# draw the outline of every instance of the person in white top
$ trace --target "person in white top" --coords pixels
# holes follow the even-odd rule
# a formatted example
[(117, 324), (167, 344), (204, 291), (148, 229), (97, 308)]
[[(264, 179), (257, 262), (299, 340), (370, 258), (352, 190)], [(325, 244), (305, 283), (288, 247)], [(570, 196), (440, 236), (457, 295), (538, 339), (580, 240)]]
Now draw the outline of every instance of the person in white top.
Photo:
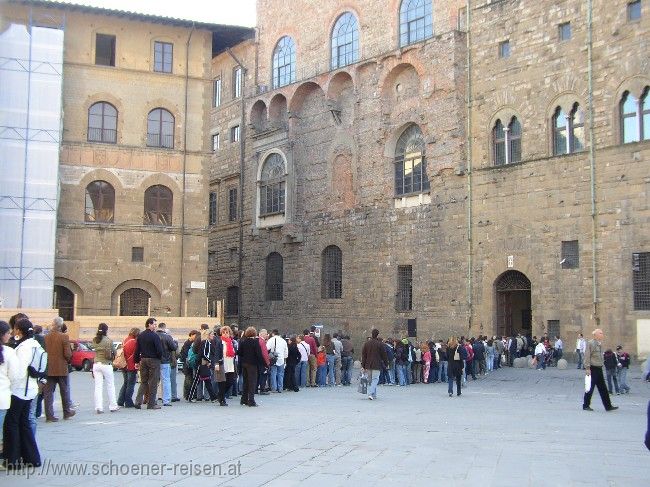
[(309, 360), (310, 348), (309, 344), (304, 341), (302, 336), (298, 334), (296, 338), (297, 346), (301, 356), (301, 359), (295, 370), (296, 380), (295, 378), (295, 383), (298, 387), (302, 388), (306, 387), (307, 377), (307, 373), (309, 366)]
[(577, 369), (584, 369), (584, 365), (583, 363), (586, 346), (586, 341), (583, 336), (583, 334), (579, 334), (576, 343), (576, 351), (578, 362)]
[(546, 369), (546, 348), (544, 344), (543, 340), (540, 340), (535, 349), (535, 357), (537, 361), (537, 366), (535, 367), (539, 370), (542, 369)]
[[(6, 345), (11, 337), (11, 329), (8, 323), (4, 321), (0, 321), (0, 428), (4, 423), (4, 419), (11, 403), (11, 383), (17, 381), (20, 375), (18, 360), (14, 349)], [(0, 439), (2, 439), (2, 432), (0, 432)]]
[(16, 323), (14, 329), (16, 344), (15, 351), (18, 364), (18, 372), (11, 384), (11, 402), (5, 418), (3, 452), (6, 469), (12, 469), (19, 468), (25, 465), (35, 467), (41, 466), (41, 460), (34, 434), (29, 422), (29, 414), (32, 400), (38, 395), (37, 379), (29, 376), (27, 369), (35, 355), (42, 346), (33, 338), (33, 325), (28, 319), (22, 319)]
[(341, 386), (341, 361), (343, 345), (339, 338), (338, 333), (334, 333), (332, 340), (333, 345), (334, 343), (335, 353), (335, 362), (334, 366), (335, 378), (335, 382), (336, 386)]
[(284, 377), (285, 361), (288, 356), (288, 344), (279, 334), (279, 330), (275, 329), (272, 332), (272, 337), (267, 340), (266, 345), (269, 352), (269, 358), (273, 353), (277, 357), (275, 363), (271, 365), (270, 371), (271, 391), (272, 392), (282, 393), (284, 382)]

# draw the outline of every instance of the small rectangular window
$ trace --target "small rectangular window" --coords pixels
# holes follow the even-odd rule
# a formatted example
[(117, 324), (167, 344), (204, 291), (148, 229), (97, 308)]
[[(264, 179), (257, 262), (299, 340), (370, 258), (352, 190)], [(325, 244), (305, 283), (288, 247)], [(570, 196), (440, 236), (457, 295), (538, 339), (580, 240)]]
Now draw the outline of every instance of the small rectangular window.
[(547, 320), (547, 333), (548, 337), (552, 340), (556, 337), (560, 337), (561, 336), (560, 331), (560, 321), (558, 320)]
[(242, 71), (241, 67), (236, 67), (233, 71), (233, 98), (237, 98), (241, 97), (242, 93)]
[(632, 265), (633, 269), (633, 290), (634, 310), (650, 310), (650, 252), (645, 252), (643, 253), (634, 253)]
[(132, 247), (132, 262), (144, 262), (144, 251), (143, 247)]
[(628, 21), (633, 21), (641, 19), (641, 1), (639, 0), (627, 3), (627, 15)]
[(457, 30), (465, 32), (467, 29), (466, 30), (467, 24), (467, 12), (466, 7), (462, 7), (458, 9)]
[(236, 221), (238, 218), (238, 213), (237, 208), (238, 204), (237, 199), (237, 188), (229, 188), (229, 199), (228, 197), (229, 208), (228, 213), (230, 222)]
[(217, 253), (214, 251), (209, 251), (208, 254), (208, 266), (211, 267), (215, 267), (217, 263)]
[(406, 265), (404, 266), (398, 266), (398, 282), (396, 307), (398, 311), (407, 311), (412, 310), (412, 265)]
[(561, 256), (561, 263), (562, 269), (575, 269), (579, 268), (579, 243), (576, 239), (572, 241), (562, 241)]
[(509, 58), (511, 53), (510, 44), (509, 40), (507, 40), (499, 43), (499, 58)]
[(95, 51), (95, 65), (115, 66), (116, 36), (105, 34), (96, 34)]
[(154, 46), (154, 71), (159, 72), (170, 73), (172, 72), (173, 58), (173, 44), (169, 43), (155, 41)]
[(213, 95), (213, 106), (218, 108), (221, 104), (221, 95), (222, 83), (221, 79), (216, 79), (214, 80)]
[(570, 22), (566, 22), (566, 23), (559, 24), (558, 29), (559, 40), (562, 41), (566, 41), (571, 39), (572, 35), (571, 26)]
[(212, 149), (214, 153), (220, 149), (220, 134), (218, 133), (212, 135)]
[(231, 127), (231, 139), (230, 137), (231, 142), (238, 142), (240, 139), (240, 127), (238, 124), (237, 126)]
[(216, 192), (209, 192), (209, 225), (215, 225), (217, 222), (217, 196)]

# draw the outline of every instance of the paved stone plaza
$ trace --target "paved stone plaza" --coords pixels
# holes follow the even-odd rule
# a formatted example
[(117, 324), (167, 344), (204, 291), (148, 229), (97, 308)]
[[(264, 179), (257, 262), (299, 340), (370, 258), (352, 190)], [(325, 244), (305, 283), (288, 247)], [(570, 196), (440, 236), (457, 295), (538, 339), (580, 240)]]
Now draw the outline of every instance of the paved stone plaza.
[[(218, 485), (223, 486), (323, 486), (352, 485), (356, 487), (384, 485), (431, 486), (618, 486), (633, 487), (650, 485), (650, 454), (643, 444), (650, 388), (636, 366), (631, 376), (632, 394), (612, 398), (620, 410), (606, 414), (596, 393), (592, 402), (595, 412), (581, 411), (583, 374), (573, 369), (541, 371), (505, 368), (475, 382), (471, 381), (461, 397), (448, 398), (445, 384), (380, 387), (377, 401), (370, 401), (353, 387), (314, 389), (259, 397), (260, 408), (242, 407), (234, 397), (226, 409), (209, 403), (189, 404), (182, 401), (159, 411), (124, 409), (116, 413), (94, 414), (92, 398), (93, 384), (90, 373), (76, 372), (71, 375), (73, 400), (81, 404), (74, 419), (49, 425), (40, 419), (37, 436), (45, 469), (30, 479), (14, 477), (0, 481), (2, 485), (68, 486), (73, 485), (114, 486), (119, 485), (162, 486)], [(167, 465), (163, 474), (144, 477), (114, 474), (126, 465), (147, 464), (146, 469), (162, 463)], [(222, 475), (198, 476), (190, 474), (214, 464), (222, 465)], [(87, 476), (54, 474), (54, 468), (87, 468)], [(113, 475), (94, 474), (92, 469), (113, 469)]]

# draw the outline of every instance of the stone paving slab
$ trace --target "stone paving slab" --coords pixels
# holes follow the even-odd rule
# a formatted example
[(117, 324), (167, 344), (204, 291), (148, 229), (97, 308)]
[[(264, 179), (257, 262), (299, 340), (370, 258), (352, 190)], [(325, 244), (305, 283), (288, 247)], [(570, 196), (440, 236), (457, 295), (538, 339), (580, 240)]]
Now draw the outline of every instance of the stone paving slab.
[[(593, 399), (594, 413), (581, 410), (583, 373), (574, 369), (542, 371), (506, 368), (469, 382), (461, 397), (448, 398), (446, 384), (421, 384), (404, 387), (379, 386), (378, 401), (370, 401), (353, 387), (311, 389), (259, 397), (260, 408), (241, 407), (233, 397), (227, 409), (207, 402), (199, 404), (175, 403), (173, 407), (155, 411), (124, 409), (116, 413), (94, 414), (92, 377), (88, 373), (74, 372), (71, 378), (73, 399), (81, 405), (74, 419), (52, 424), (39, 420), (37, 437), (43, 459), (50, 465), (29, 478), (0, 474), (0, 485), (52, 487), (75, 485), (114, 486), (123, 485), (184, 487), (197, 485), (235, 487), (308, 485), (313, 486), (427, 485), (499, 487), (517, 486), (624, 487), (650, 486), (650, 454), (643, 444), (650, 387), (638, 373), (631, 373), (632, 394), (612, 397), (619, 411), (606, 413), (597, 394)], [(162, 464), (170, 465), (163, 473), (152, 475), (107, 475), (99, 469), (126, 464)], [(190, 469), (215, 464), (222, 465), (221, 475), (194, 475)], [(87, 468), (85, 475), (56, 474), (52, 468)], [(240, 464), (239, 475), (227, 472), (228, 463)], [(119, 388), (122, 377), (115, 376)]]

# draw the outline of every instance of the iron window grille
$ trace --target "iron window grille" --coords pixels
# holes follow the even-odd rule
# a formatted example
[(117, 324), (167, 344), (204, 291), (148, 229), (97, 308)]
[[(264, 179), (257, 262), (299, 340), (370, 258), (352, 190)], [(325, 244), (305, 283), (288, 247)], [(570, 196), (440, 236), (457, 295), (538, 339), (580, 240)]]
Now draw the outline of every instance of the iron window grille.
[(331, 45), (331, 68), (334, 69), (346, 66), (355, 63), (359, 58), (359, 35), (357, 19), (352, 13), (346, 12), (339, 17), (336, 22), (332, 32)]
[(91, 142), (116, 143), (117, 125), (117, 119), (118, 113), (116, 108), (108, 102), (99, 102), (90, 106), (88, 112), (88, 127), (87, 140)]
[(331, 245), (325, 248), (322, 254), (322, 286), (321, 295), (323, 299), (340, 299), (342, 296), (342, 253), (339, 247)]
[(85, 221), (97, 223), (114, 223), (115, 192), (113, 187), (109, 182), (99, 180), (91, 182), (87, 185), (85, 195)]
[(272, 81), (272, 85), (274, 89), (280, 87), (290, 84), (296, 81), (296, 53), (295, 44), (292, 38), (288, 36), (283, 36), (278, 42), (274, 50), (273, 56)]
[(556, 108), (553, 118), (553, 151), (554, 155), (560, 155), (578, 152), (584, 150), (585, 144), (584, 110), (581, 109), (578, 103), (575, 103), (568, 117), (560, 106)]
[(120, 296), (120, 316), (147, 316), (149, 313), (149, 304), (150, 294), (145, 290), (138, 288), (132, 288), (123, 292)]
[(217, 222), (217, 196), (216, 192), (209, 192), (209, 225), (215, 225)]
[(97, 33), (95, 41), (95, 65), (115, 66), (116, 42), (116, 35), (101, 34)]
[(398, 283), (396, 301), (396, 307), (398, 311), (409, 311), (413, 309), (412, 302), (413, 295), (412, 282), (412, 265), (406, 265), (404, 266), (398, 266)]
[(395, 192), (397, 196), (401, 196), (428, 191), (430, 188), (430, 184), (427, 174), (425, 152), (425, 143), (420, 128), (416, 125), (410, 125), (399, 138), (396, 146), (395, 161)]
[(151, 147), (174, 148), (174, 127), (175, 123), (173, 115), (168, 111), (161, 108), (153, 109), (148, 115), (147, 136), (147, 146)]
[(573, 240), (571, 241), (562, 241), (561, 254), (561, 263), (562, 269), (575, 269), (579, 268), (579, 244), (578, 240)]
[(237, 188), (230, 188), (228, 194), (229, 195), (228, 200), (229, 208), (228, 213), (230, 222), (236, 221), (238, 218), (238, 213)]
[(547, 334), (549, 338), (558, 337), (560, 337), (560, 321), (558, 320), (547, 320)]
[(633, 253), (633, 292), (634, 310), (650, 310), (650, 252), (645, 252), (641, 253)]
[(226, 315), (230, 317), (239, 316), (239, 287), (235, 286), (227, 287), (226, 298)]
[(168, 226), (172, 225), (173, 194), (170, 189), (162, 185), (155, 185), (150, 187), (145, 191), (144, 202), (144, 219), (143, 223), (147, 225)]
[(261, 172), (260, 187), (260, 216), (280, 213), (284, 213), (285, 209), (285, 190), (286, 176), (284, 160), (280, 154), (274, 153), (266, 158)]
[(131, 261), (135, 263), (139, 263), (144, 262), (144, 248), (142, 247), (132, 247), (132, 252)]
[(640, 98), (638, 99), (628, 91), (624, 93), (620, 103), (620, 115), (621, 137), (622, 143), (626, 143), (637, 142), (641, 140), (650, 140), (650, 95), (649, 97), (650, 87), (646, 86)]
[(508, 127), (504, 127), (501, 120), (497, 120), (493, 129), (493, 151), (494, 165), (505, 165), (521, 161), (521, 125), (516, 117), (512, 117)]
[(433, 36), (432, 4), (431, 0), (403, 0), (400, 7), (400, 47), (406, 46), (426, 39)]
[(173, 59), (173, 44), (169, 43), (156, 41), (154, 44), (154, 72), (172, 73)]
[(274, 252), (269, 254), (266, 260), (266, 276), (265, 297), (267, 301), (283, 301), (283, 257), (278, 253)]

